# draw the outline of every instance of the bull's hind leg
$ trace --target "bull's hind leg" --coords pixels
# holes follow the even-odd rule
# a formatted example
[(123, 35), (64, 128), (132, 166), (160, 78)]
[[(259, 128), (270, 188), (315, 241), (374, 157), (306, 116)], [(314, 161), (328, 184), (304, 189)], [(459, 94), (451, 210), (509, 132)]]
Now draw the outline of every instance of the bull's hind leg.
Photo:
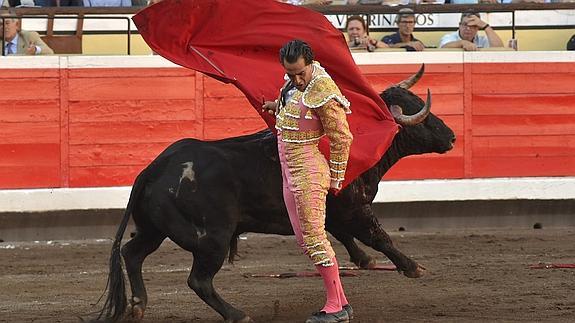
[(139, 321), (143, 318), (147, 303), (147, 295), (142, 275), (142, 265), (146, 257), (158, 249), (165, 237), (166, 236), (156, 231), (150, 232), (139, 230), (133, 238), (123, 246), (122, 251), (127, 273), (130, 283), (132, 294), (131, 302), (132, 310), (132, 318)]
[(227, 242), (231, 240), (224, 238), (216, 239), (205, 236), (200, 240), (198, 249), (194, 253), (194, 259), (192, 269), (188, 279), (188, 284), (202, 300), (219, 313), (224, 318), (225, 322), (251, 322), (251, 319), (242, 312), (223, 300), (215, 290), (213, 284), (213, 279), (215, 275), (221, 268), (226, 257), (228, 246), (222, 243)]
[(424, 274), (425, 268), (404, 254), (394, 246), (390, 237), (385, 231), (375, 216), (370, 205), (365, 205), (354, 214), (355, 223), (350, 227), (352, 235), (366, 245), (385, 254), (394, 264), (398, 270), (408, 277), (413, 278), (418, 278)]

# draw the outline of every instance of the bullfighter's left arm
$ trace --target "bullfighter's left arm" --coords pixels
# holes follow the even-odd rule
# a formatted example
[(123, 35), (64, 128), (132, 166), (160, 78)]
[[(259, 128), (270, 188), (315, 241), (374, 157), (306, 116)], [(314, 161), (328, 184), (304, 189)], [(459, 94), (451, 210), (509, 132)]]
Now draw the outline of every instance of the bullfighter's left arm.
[(347, 163), (349, 156), (350, 148), (353, 138), (347, 122), (345, 109), (340, 103), (332, 99), (322, 106), (315, 110), (322, 123), (325, 133), (328, 137), (330, 142), (330, 155), (329, 162), (331, 179), (340, 183), (344, 180), (345, 171), (347, 167)]

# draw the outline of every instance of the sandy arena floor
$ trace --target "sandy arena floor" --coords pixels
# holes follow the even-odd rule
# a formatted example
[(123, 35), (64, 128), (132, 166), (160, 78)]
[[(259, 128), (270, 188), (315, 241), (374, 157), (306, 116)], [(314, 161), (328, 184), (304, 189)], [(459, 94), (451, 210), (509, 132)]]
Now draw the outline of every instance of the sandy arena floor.
[[(427, 267), (427, 275), (418, 279), (410, 279), (394, 272), (382, 271), (359, 271), (356, 276), (343, 278), (345, 288), (356, 313), (356, 322), (573, 322), (575, 318), (575, 269), (529, 269), (529, 265), (540, 263), (575, 263), (575, 227), (562, 228), (526, 229), (489, 229), (393, 232), (392, 237), (400, 249)], [(74, 241), (0, 242), (0, 322), (78, 322), (78, 317), (100, 308), (94, 305), (106, 285), (107, 261), (112, 240)], [(303, 322), (308, 315), (322, 306), (323, 298), (320, 278), (247, 278), (243, 275), (306, 271), (314, 269), (297, 248), (293, 237), (248, 234), (239, 244), (240, 257), (234, 265), (225, 264), (214, 282), (224, 298), (247, 313), (257, 322)], [(159, 250), (147, 259), (144, 270), (150, 300), (144, 322), (221, 322), (220, 316), (203, 303), (185, 284), (193, 256), (167, 240)], [(338, 243), (335, 247), (342, 265), (350, 265), (345, 250)], [(388, 260), (379, 255), (382, 264)], [(378, 255), (372, 249), (369, 254)]]

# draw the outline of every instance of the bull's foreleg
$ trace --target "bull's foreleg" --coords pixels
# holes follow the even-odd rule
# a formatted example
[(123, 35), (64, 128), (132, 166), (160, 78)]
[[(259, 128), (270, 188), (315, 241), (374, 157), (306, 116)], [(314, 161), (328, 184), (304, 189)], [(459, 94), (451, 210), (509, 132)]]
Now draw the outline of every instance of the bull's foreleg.
[(422, 276), (425, 269), (416, 262), (404, 254), (394, 246), (390, 237), (385, 231), (375, 216), (370, 205), (365, 205), (356, 211), (353, 217), (354, 223), (350, 227), (350, 233), (356, 238), (366, 245), (385, 254), (393, 263), (401, 273), (410, 278), (416, 278)]
[(123, 246), (122, 251), (132, 293), (131, 303), (132, 309), (132, 318), (138, 321), (142, 319), (147, 305), (147, 295), (142, 275), (142, 265), (146, 257), (158, 249), (165, 237), (165, 236), (156, 231), (152, 232), (139, 229), (135, 236)]

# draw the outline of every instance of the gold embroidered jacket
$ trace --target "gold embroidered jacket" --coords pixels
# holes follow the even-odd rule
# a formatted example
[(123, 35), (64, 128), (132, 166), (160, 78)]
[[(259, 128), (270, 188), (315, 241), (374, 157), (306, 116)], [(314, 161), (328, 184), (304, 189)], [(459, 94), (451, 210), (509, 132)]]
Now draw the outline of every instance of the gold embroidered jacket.
[(314, 69), (311, 80), (303, 93), (296, 89), (287, 98), (284, 106), (279, 107), (276, 117), (276, 129), (282, 133), (282, 140), (287, 143), (296, 144), (318, 143), (322, 136), (327, 135), (330, 143), (330, 154), (329, 163), (331, 180), (343, 181), (348, 160), (351, 143), (353, 138), (346, 119), (346, 114), (351, 113), (349, 101), (344, 97), (335, 83), (319, 63), (314, 61), (313, 65)]

